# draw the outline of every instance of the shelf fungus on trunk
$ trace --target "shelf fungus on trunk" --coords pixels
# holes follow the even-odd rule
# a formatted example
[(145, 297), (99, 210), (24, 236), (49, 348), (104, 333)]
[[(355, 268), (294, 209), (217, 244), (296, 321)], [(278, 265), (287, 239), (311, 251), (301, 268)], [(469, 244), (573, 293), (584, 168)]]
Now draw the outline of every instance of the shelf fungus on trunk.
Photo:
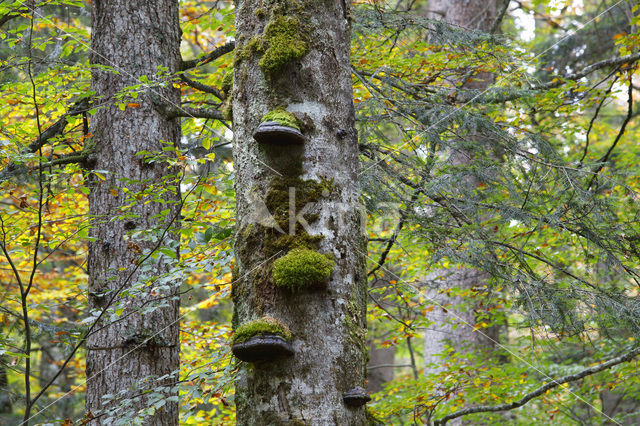
[(266, 316), (256, 320), (252, 321), (241, 326), (237, 329), (233, 339), (232, 352), (239, 359), (247, 362), (272, 361), (279, 358), (294, 355), (294, 350), (290, 343), (292, 336), (287, 326), (272, 317)]
[(262, 117), (262, 122), (254, 132), (253, 137), (257, 142), (267, 144), (301, 144), (305, 142), (305, 138), (300, 129), (300, 125), (298, 119), (291, 113), (282, 108), (278, 108), (271, 111)]
[(359, 386), (356, 386), (343, 394), (343, 400), (346, 405), (352, 407), (359, 407), (364, 405), (371, 400), (365, 389)]

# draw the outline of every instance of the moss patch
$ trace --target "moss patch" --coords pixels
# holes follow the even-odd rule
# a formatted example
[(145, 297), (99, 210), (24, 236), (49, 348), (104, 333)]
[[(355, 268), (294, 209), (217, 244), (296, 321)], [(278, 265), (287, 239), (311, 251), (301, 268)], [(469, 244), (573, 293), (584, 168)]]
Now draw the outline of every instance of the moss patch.
[(300, 131), (300, 124), (298, 120), (295, 115), (289, 112), (282, 108), (278, 108), (269, 112), (262, 117), (262, 122), (269, 121), (274, 121), (284, 126), (290, 127)]
[(226, 73), (224, 75), (221, 82), (221, 89), (223, 93), (227, 96), (230, 94), (233, 87), (233, 68)]
[(244, 324), (237, 329), (233, 337), (233, 343), (240, 343), (244, 342), (250, 338), (259, 335), (269, 334), (274, 335), (278, 335), (282, 337), (286, 340), (290, 340), (292, 336), (290, 331), (286, 325), (272, 317), (266, 316), (256, 320)]
[(267, 47), (264, 55), (259, 62), (260, 68), (267, 74), (273, 76), (277, 74), (283, 66), (292, 61), (299, 59), (307, 53), (307, 43), (303, 40), (300, 22), (297, 18), (289, 16), (275, 16), (265, 29), (264, 40)]
[(287, 288), (292, 291), (322, 283), (328, 280), (334, 267), (334, 262), (327, 256), (310, 249), (294, 249), (284, 256), (274, 262), (272, 274), (275, 285)]
[[(295, 211), (296, 213), (303, 209), (307, 204), (316, 202), (324, 196), (328, 195), (333, 189), (334, 185), (332, 180), (321, 177), (320, 181), (301, 179), (297, 170), (289, 170), (294, 174), (290, 176), (278, 176), (273, 178), (271, 182), (265, 198), (265, 203), (268, 209), (283, 230), (288, 230), (289, 224), (289, 188), (295, 188)], [(308, 218), (309, 223), (315, 221), (311, 218)]]

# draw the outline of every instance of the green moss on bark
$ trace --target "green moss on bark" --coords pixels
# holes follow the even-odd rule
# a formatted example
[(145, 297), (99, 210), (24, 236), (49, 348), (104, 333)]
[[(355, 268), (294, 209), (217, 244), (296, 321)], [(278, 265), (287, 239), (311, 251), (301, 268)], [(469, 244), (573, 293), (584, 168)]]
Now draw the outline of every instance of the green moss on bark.
[(267, 47), (264, 55), (259, 62), (260, 68), (268, 75), (274, 76), (287, 64), (292, 61), (299, 59), (305, 55), (307, 51), (307, 44), (303, 38), (300, 22), (297, 18), (289, 16), (274, 16), (265, 29), (264, 40)]
[(281, 125), (294, 128), (300, 132), (300, 124), (298, 120), (295, 115), (289, 112), (282, 108), (278, 108), (269, 112), (262, 117), (262, 122), (268, 121), (272, 121), (277, 122)]
[(233, 87), (233, 69), (230, 69), (223, 77), (221, 83), (221, 89), (223, 93), (227, 96), (230, 94)]
[(291, 340), (292, 336), (290, 331), (286, 325), (272, 317), (266, 316), (259, 319), (244, 324), (237, 329), (233, 337), (233, 343), (241, 343), (246, 341), (250, 338), (255, 336), (268, 334), (281, 336), (286, 340)]
[(295, 291), (312, 286), (324, 283), (328, 280), (334, 267), (334, 262), (328, 256), (309, 249), (294, 249), (281, 258), (274, 262), (272, 273), (275, 285), (287, 288), (292, 291)]
[[(287, 15), (287, 13), (300, 11), (301, 6), (294, 1), (284, 2), (272, 8), (268, 23), (265, 28), (263, 34), (254, 36), (240, 49), (236, 49), (234, 64), (238, 64), (242, 61), (249, 58), (256, 53), (264, 54), (258, 64), (265, 74), (272, 77), (277, 76), (284, 66), (293, 61), (301, 58), (308, 52), (308, 46), (304, 36), (305, 32), (303, 26), (297, 17)], [(266, 15), (265, 9), (258, 9), (255, 14), (260, 19), (264, 19)]]

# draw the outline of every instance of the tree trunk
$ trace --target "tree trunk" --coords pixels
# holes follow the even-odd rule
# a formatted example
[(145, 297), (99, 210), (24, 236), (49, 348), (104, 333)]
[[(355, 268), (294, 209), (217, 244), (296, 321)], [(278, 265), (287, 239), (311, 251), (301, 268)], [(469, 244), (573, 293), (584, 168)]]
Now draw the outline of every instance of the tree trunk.
[[(369, 324), (368, 335), (368, 341), (369, 359), (367, 365), (367, 391), (371, 393), (375, 393), (383, 390), (383, 384), (392, 381), (394, 377), (394, 369), (396, 346), (382, 347), (376, 345), (374, 341), (382, 338), (380, 331), (375, 328), (377, 326)], [(392, 278), (396, 279), (396, 274), (392, 273), (379, 279), (375, 279), (370, 282), (370, 291), (379, 288), (385, 288), (380, 297), (382, 300), (393, 291), (393, 285), (389, 282)], [(396, 269), (393, 265), (386, 267), (390, 271)]]
[(0, 416), (10, 414), (12, 413), (12, 406), (11, 395), (9, 387), (8, 377), (6, 365), (8, 364), (6, 355), (1, 355), (0, 358)]
[(369, 360), (367, 368), (367, 392), (374, 393), (381, 391), (383, 389), (383, 385), (393, 380), (394, 376), (395, 346), (385, 347), (380, 347), (369, 341)]
[[(271, 316), (288, 326), (292, 334), (293, 356), (275, 361), (241, 365), (236, 385), (237, 424), (365, 424), (364, 407), (351, 408), (343, 403), (343, 394), (356, 386), (364, 386), (366, 283), (364, 268), (365, 243), (358, 206), (358, 152), (352, 96), (348, 1), (275, 0), (265, 9), (261, 0), (237, 1), (236, 20), (237, 40), (233, 98), (234, 156), (237, 202), (236, 267), (233, 291), (235, 328), (264, 316)], [(291, 290), (277, 286), (271, 272), (275, 260), (292, 251), (297, 246), (332, 256), (334, 268), (324, 287)], [(252, 136), (265, 114), (281, 107), (292, 113), (306, 139), (304, 144), (256, 142)]]
[[(448, 345), (456, 351), (472, 351), (477, 352), (493, 348), (498, 338), (499, 327), (493, 327), (474, 332), (473, 327), (477, 323), (475, 310), (466, 298), (467, 306), (461, 305), (466, 299), (448, 296), (447, 289), (455, 288), (463, 290), (487, 285), (489, 276), (485, 271), (464, 267), (460, 269), (453, 268), (436, 271), (427, 278), (428, 296), (438, 304), (428, 318), (435, 324), (424, 332), (425, 343), (424, 352), (426, 373), (430, 373), (442, 371), (442, 355)], [(497, 16), (497, 7), (502, 0), (430, 0), (428, 5), (429, 17), (441, 20), (459, 27), (489, 32)], [(450, 154), (450, 162), (455, 166), (463, 166), (471, 164), (472, 155), (464, 149), (454, 149)], [(490, 74), (474, 76), (476, 80), (464, 85), (466, 89), (485, 90), (493, 80)], [(473, 177), (464, 178), (463, 184), (475, 189), (479, 182)], [(485, 143), (479, 135), (467, 135), (468, 138), (478, 139), (478, 143)]]
[[(150, 280), (151, 276), (166, 272), (170, 262), (167, 256), (151, 258), (140, 268), (139, 261), (163, 237), (162, 244), (177, 247), (172, 232), (162, 233), (176, 215), (179, 199), (174, 169), (161, 162), (145, 162), (139, 151), (161, 152), (164, 141), (171, 147), (179, 142), (180, 126), (178, 120), (167, 120), (153, 105), (160, 100), (179, 106), (179, 92), (170, 83), (163, 86), (152, 84), (159, 66), (167, 67), (170, 74), (178, 71), (180, 62), (179, 43), (178, 2), (173, 0), (93, 0), (91, 64), (112, 67), (117, 73), (93, 67), (92, 87), (104, 106), (92, 117), (90, 130), (93, 136), (92, 168), (100, 172), (90, 173), (89, 209), (94, 222), (91, 232), (92, 241), (89, 246), (89, 306), (92, 311), (119, 308), (124, 309), (105, 316), (87, 339), (87, 385), (86, 408), (95, 419), (91, 424), (111, 424), (115, 420), (137, 415), (149, 402), (144, 390), (175, 382), (176, 376), (160, 382), (144, 378), (169, 375), (178, 371), (178, 300), (175, 296), (178, 283), (162, 284), (162, 280)], [(130, 104), (122, 112), (114, 103), (113, 95), (125, 87), (136, 84), (144, 74), (153, 86), (141, 93), (137, 99), (123, 100)], [(178, 402), (168, 402), (145, 420), (145, 424), (178, 425)], [(164, 389), (165, 396), (178, 394)], [(141, 306), (151, 311), (138, 313)], [(116, 293), (114, 303), (108, 306)]]

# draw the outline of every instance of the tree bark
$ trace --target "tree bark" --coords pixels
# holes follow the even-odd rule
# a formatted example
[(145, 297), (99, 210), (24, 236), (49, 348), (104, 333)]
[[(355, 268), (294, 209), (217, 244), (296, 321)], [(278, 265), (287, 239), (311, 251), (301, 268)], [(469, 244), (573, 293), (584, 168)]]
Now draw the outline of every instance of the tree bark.
[[(365, 407), (349, 408), (343, 401), (343, 394), (356, 386), (364, 386), (365, 347), (366, 274), (364, 270), (365, 238), (360, 228), (357, 137), (354, 127), (354, 112), (350, 66), (349, 1), (275, 0), (266, 9), (260, 0), (236, 1), (237, 42), (233, 97), (234, 159), (237, 198), (236, 277), (233, 288), (234, 328), (266, 315), (274, 317), (289, 327), (293, 335), (292, 343), (295, 353), (292, 357), (255, 365), (241, 364), (236, 386), (237, 422), (242, 425), (267, 424), (365, 424)], [(332, 256), (335, 265), (326, 288), (291, 291), (276, 286), (270, 272), (273, 262), (298, 245)], [(295, 114), (306, 140), (302, 145), (257, 144), (252, 135), (264, 114), (279, 107)], [(287, 37), (297, 52), (273, 69), (276, 28), (286, 24), (290, 31)], [(289, 188), (293, 188), (295, 216), (305, 212), (303, 221), (289, 222)], [(264, 220), (264, 207), (273, 215), (274, 220)]]
[[(93, 424), (110, 424), (119, 419), (137, 415), (149, 402), (143, 391), (176, 382), (174, 377), (159, 381), (144, 378), (170, 375), (178, 371), (178, 300), (175, 296), (178, 283), (161, 284), (154, 282), (147, 285), (150, 277), (166, 272), (170, 262), (167, 256), (148, 259), (145, 265), (139, 266), (141, 257), (161, 241), (164, 246), (171, 244), (172, 232), (163, 233), (174, 219), (179, 205), (179, 191), (175, 178), (175, 170), (160, 162), (148, 163), (137, 153), (141, 151), (161, 152), (165, 141), (171, 148), (181, 139), (178, 119), (168, 119), (153, 107), (157, 99), (179, 106), (179, 91), (170, 84), (156, 85), (142, 93), (123, 111), (114, 104), (114, 95), (124, 87), (136, 84), (143, 75), (153, 82), (160, 66), (167, 67), (170, 74), (178, 71), (180, 67), (178, 5), (176, 0), (93, 0), (91, 64), (112, 67), (118, 73), (93, 67), (92, 88), (104, 106), (91, 118), (90, 129), (93, 136), (91, 158), (94, 172), (89, 174), (89, 210), (94, 221), (89, 248), (89, 306), (91, 311), (122, 308), (122, 312), (108, 313), (87, 337), (87, 386), (86, 407)], [(157, 425), (178, 425), (178, 402), (167, 402), (143, 423)], [(142, 314), (138, 311), (141, 306), (158, 308)], [(165, 396), (176, 395), (178, 391), (164, 389)], [(149, 192), (137, 196), (142, 189)], [(169, 208), (169, 214), (160, 213)]]

